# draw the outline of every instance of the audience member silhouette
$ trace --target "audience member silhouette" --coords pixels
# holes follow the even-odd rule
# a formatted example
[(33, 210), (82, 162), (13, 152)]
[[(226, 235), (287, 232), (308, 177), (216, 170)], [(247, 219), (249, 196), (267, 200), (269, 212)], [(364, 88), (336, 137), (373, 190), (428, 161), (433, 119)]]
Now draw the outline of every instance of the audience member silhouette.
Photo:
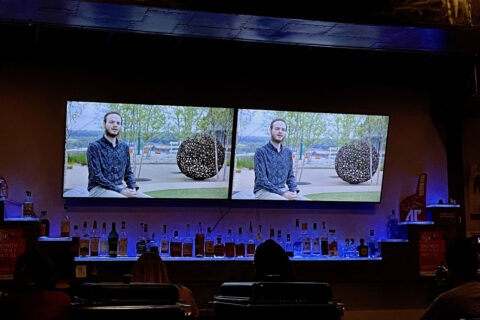
[(255, 281), (293, 281), (294, 279), (292, 265), (285, 251), (279, 244), (272, 240), (269, 239), (257, 246), (254, 258), (255, 273), (254, 277)]
[(53, 277), (55, 285), (55, 288), (60, 289), (68, 294), (72, 297), (71, 291), (71, 287), (76, 285), (73, 283), (75, 282), (74, 278), (75, 270), (74, 256), (70, 248), (65, 248), (56, 250), (51, 258), (53, 264), (54, 270), (54, 275)]
[[(166, 267), (163, 261), (157, 253), (151, 252), (143, 254), (135, 263), (132, 269), (132, 273), (131, 282), (170, 283)], [(200, 315), (194, 299), (193, 298), (191, 290), (184, 286), (180, 285), (176, 285), (178, 289), (180, 302), (190, 306), (182, 309), (187, 313), (196, 318)]]
[(33, 249), (26, 252), (18, 258), (15, 268), (14, 276), (14, 280), (17, 290), (12, 293), (10, 299), (12, 316), (16, 319), (24, 320), (65, 320), (70, 319), (71, 314), (70, 305), (71, 300), (67, 294), (61, 291), (55, 289), (54, 272), (52, 264), (48, 257), (36, 250)]
[(454, 288), (438, 296), (428, 308), (420, 319), (423, 320), (451, 320), (457, 320), (463, 318), (480, 317), (480, 283), (476, 281), (477, 277), (477, 271), (479, 266), (477, 249), (474, 243), (469, 239), (463, 239), (457, 243), (451, 249), (447, 251), (446, 260), (450, 280)]

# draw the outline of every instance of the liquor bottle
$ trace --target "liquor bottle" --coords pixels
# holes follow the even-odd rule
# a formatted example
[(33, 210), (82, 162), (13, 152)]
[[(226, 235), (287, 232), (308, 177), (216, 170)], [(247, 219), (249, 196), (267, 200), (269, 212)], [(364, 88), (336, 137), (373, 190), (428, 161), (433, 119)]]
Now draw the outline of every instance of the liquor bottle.
[(308, 224), (306, 223), (302, 223), (302, 247), (302, 251), (303, 255), (307, 255), (307, 256), (311, 254), (311, 239), (308, 230)]
[(230, 229), (228, 229), (228, 231), (227, 235), (225, 239), (225, 257), (230, 258), (234, 257), (235, 255), (235, 242), (232, 235), (232, 230)]
[(78, 257), (79, 255), (79, 242), (80, 236), (78, 230), (78, 226), (76, 225), (74, 225), (72, 237), (72, 241), (71, 252), (73, 253), (74, 257)]
[(238, 257), (245, 257), (245, 241), (243, 237), (242, 231), (242, 227), (239, 227), (238, 231), (238, 235), (236, 240), (235, 243), (235, 256)]
[(93, 256), (98, 256), (99, 254), (99, 238), (97, 228), (97, 221), (95, 220), (94, 219), (92, 233), (90, 239), (90, 254), (93, 258)]
[(144, 233), (144, 223), (140, 223), (140, 234), (136, 243), (136, 255), (139, 256), (140, 256), (146, 252), (146, 241)]
[(165, 223), (163, 226), (163, 233), (161, 238), (160, 247), (160, 255), (163, 256), (168, 256), (169, 254), (169, 239), (167, 233), (167, 226)]
[(282, 234), (280, 229), (277, 230), (277, 236), (276, 241), (283, 249), (285, 246), (285, 245), (282, 238)]
[(274, 231), (274, 229), (272, 228), (270, 228), (269, 237), (270, 240), (275, 240)]
[(26, 197), (22, 205), (22, 217), (26, 218), (30, 217), (34, 217), (34, 210), (31, 193), (30, 191), (26, 191)]
[(338, 255), (338, 244), (335, 235), (335, 229), (331, 229), (329, 230), (330, 234), (329, 239), (330, 237), (330, 242), (328, 246), (328, 255), (331, 257), (337, 257)]
[(151, 239), (150, 240), (147, 244), (147, 252), (150, 252), (159, 253), (159, 248), (157, 240), (155, 237), (155, 233), (152, 233)]
[(199, 257), (200, 258), (204, 257), (205, 253), (205, 235), (203, 232), (201, 221), (200, 223), (199, 221), (197, 233), (195, 235), (195, 257)]
[(79, 256), (81, 257), (85, 257), (89, 255), (89, 237), (87, 229), (87, 223), (86, 220), (83, 224), (83, 226), (79, 242)]
[(349, 255), (350, 242), (349, 238), (345, 238), (343, 245), (340, 249), (339, 256), (345, 258), (349, 258), (348, 253)]
[(117, 257), (118, 251), (118, 241), (119, 237), (117, 232), (116, 229), (116, 223), (114, 222), (112, 222), (112, 229), (109, 234), (108, 237), (109, 256), (112, 257)]
[(350, 238), (350, 257), (355, 258), (359, 256), (359, 254), (356, 244), (355, 246), (355, 242), (354, 238)]
[(260, 223), (258, 226), (258, 230), (256, 234), (256, 246), (260, 245), (264, 241), (262, 231), (262, 226)]
[(182, 255), (182, 244), (181, 240), (178, 235), (178, 231), (176, 230), (175, 229), (173, 238), (170, 241), (170, 256), (173, 257), (181, 257)]
[(47, 211), (43, 210), (45, 211), (41, 211), (41, 214), (39, 222), (40, 224), (40, 230), (39, 234), (40, 236), (49, 237), (49, 232), (50, 224), (47, 215)]
[(249, 257), (254, 257), (255, 253), (256, 246), (253, 232), (252, 222), (250, 220), (249, 231), (249, 235), (246, 247), (246, 256)]
[(285, 250), (285, 251), (288, 257), (292, 257), (294, 256), (293, 249), (293, 245), (291, 240), (291, 236), (292, 235), (288, 234), (286, 235)]
[(217, 242), (214, 247), (214, 257), (217, 258), (224, 258), (225, 256), (225, 247), (222, 242), (221, 239), (221, 235), (217, 235)]
[(328, 234), (326, 228), (326, 223), (324, 222), (322, 222), (322, 227), (321, 246), (321, 255), (326, 256), (328, 256), (328, 249), (329, 245)]
[(143, 238), (144, 236), (146, 246), (145, 249), (146, 253), (148, 251), (147, 248), (148, 243), (150, 242), (150, 238), (148, 232), (148, 224), (146, 223), (144, 223), (143, 228)]
[(398, 224), (398, 220), (395, 214), (395, 210), (392, 210), (392, 212), (390, 216), (388, 217), (387, 228), (387, 238), (390, 239), (398, 239), (399, 235)]
[(321, 239), (319, 233), (317, 229), (317, 223), (313, 223), (312, 240), (312, 254), (315, 255), (320, 255), (321, 253)]
[(108, 244), (108, 237), (106, 229), (106, 224), (107, 223), (103, 222), (102, 227), (102, 231), (100, 236), (99, 255), (102, 256), (107, 256), (108, 254), (109, 249)]
[(70, 219), (67, 213), (67, 205), (65, 202), (64, 207), (64, 214), (61, 223), (61, 229), (60, 236), (63, 237), (69, 237), (70, 235)]
[(295, 226), (294, 236), (293, 243), (293, 249), (294, 257), (301, 257), (302, 255), (302, 243), (300, 227), (299, 223), (299, 219), (296, 219)]
[(362, 237), (360, 240), (360, 245), (358, 247), (358, 256), (361, 257), (368, 257), (368, 245), (367, 247), (364, 243), (364, 239)]
[(209, 226), (207, 229), (207, 232), (205, 240), (205, 257), (213, 257), (214, 255), (214, 240), (211, 233), (211, 229)]
[(191, 238), (190, 231), (190, 224), (187, 224), (186, 227), (185, 236), (183, 240), (183, 257), (192, 257), (193, 253), (193, 239)]
[(374, 230), (372, 228), (370, 231), (370, 236), (368, 241), (369, 257), (371, 258), (375, 258), (380, 257), (380, 244), (376, 238), (374, 234)]
[(119, 238), (118, 251), (118, 255), (121, 256), (127, 256), (128, 241), (128, 237), (126, 232), (126, 228), (125, 221), (122, 221), (122, 224)]

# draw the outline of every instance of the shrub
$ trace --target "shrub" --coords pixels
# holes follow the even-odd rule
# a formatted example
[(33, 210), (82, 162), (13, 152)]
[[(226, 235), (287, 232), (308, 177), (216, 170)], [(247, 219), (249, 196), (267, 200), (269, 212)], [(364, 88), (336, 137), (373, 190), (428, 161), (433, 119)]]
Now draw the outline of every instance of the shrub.
[(87, 165), (87, 159), (86, 152), (80, 152), (76, 153), (69, 153), (67, 163), (68, 161), (68, 165), (72, 165), (75, 163), (77, 163), (83, 165)]
[(238, 158), (237, 161), (237, 168), (242, 168), (242, 167), (250, 169), (253, 169), (254, 167), (254, 159), (252, 158)]

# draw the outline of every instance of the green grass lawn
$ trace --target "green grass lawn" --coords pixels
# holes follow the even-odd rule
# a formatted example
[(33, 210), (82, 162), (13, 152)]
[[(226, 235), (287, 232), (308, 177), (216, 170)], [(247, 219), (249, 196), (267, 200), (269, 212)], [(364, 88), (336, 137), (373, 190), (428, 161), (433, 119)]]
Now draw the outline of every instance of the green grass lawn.
[(144, 193), (154, 198), (207, 198), (224, 199), (228, 199), (228, 188), (191, 188), (189, 189), (175, 189), (152, 191), (146, 192)]
[(305, 195), (305, 197), (312, 200), (323, 201), (350, 201), (355, 202), (353, 201), (370, 202), (378, 202), (380, 199), (380, 191), (369, 191), (367, 192), (341, 192), (325, 193), (309, 194)]

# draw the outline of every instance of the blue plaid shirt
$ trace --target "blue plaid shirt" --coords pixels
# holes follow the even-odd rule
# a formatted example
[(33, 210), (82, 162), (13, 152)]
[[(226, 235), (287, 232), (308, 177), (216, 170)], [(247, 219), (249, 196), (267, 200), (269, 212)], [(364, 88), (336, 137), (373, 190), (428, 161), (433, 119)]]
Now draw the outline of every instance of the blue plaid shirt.
[(129, 146), (124, 142), (120, 142), (117, 138), (117, 143), (115, 147), (103, 136), (101, 139), (89, 144), (87, 151), (87, 158), (89, 175), (88, 178), (88, 191), (97, 186), (100, 186), (107, 189), (119, 192), (124, 188), (122, 184), (124, 180), (128, 188), (137, 189), (137, 187), (130, 163)]
[(280, 153), (270, 142), (256, 150), (254, 158), (255, 180), (254, 193), (262, 189), (281, 195), (286, 191), (283, 190), (287, 184), (289, 191), (293, 192), (297, 190), (295, 179), (293, 172), (293, 163), (291, 150), (285, 147), (281, 146)]

